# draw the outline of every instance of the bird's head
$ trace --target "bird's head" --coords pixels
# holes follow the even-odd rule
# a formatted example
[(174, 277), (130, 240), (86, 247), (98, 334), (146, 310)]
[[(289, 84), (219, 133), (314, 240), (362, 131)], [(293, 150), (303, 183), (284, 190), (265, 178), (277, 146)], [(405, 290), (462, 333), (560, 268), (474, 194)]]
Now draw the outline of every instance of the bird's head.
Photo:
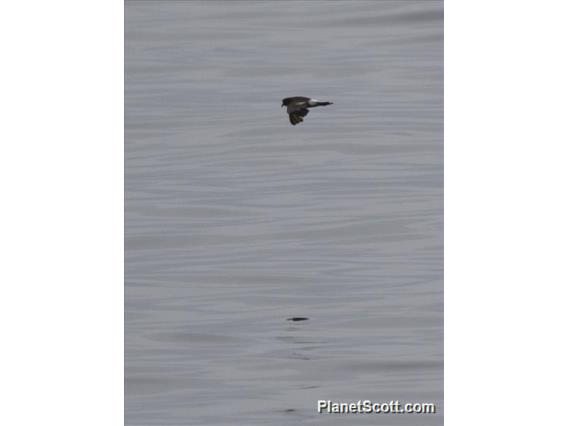
[(282, 100), (282, 104), (281, 107), (287, 106), (289, 102), (289, 98), (285, 98)]

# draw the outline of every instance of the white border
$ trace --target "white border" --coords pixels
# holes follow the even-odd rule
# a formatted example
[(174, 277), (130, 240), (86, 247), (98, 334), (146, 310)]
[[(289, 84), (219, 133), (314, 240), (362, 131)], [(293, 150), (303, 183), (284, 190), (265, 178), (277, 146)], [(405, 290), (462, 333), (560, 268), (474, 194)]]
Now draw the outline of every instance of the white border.
[(450, 1), (445, 4), (445, 112), (445, 233), (446, 265), (445, 294), (445, 411), (447, 425), (540, 425), (566, 423), (566, 368), (567, 284), (568, 157), (567, 108), (568, 56), (566, 52), (568, 6), (564, 2), (542, 1)]
[(0, 37), (2, 41), (1, 90), (0, 180), (2, 199), (0, 211), (1, 282), (0, 311), (1, 336), (0, 365), (0, 425), (120, 425), (123, 418), (123, 4), (117, 0), (85, 1), (47, 1), (3, 2), (0, 20)]

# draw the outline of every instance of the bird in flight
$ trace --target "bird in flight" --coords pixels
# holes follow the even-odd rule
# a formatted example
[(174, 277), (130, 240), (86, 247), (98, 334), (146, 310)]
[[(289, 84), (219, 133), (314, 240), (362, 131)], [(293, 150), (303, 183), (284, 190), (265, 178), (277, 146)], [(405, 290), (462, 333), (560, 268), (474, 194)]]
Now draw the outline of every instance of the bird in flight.
[(282, 99), (282, 107), (286, 106), (290, 121), (291, 125), (296, 125), (301, 122), (303, 122), (303, 117), (308, 116), (308, 108), (320, 106), (324, 106), (334, 104), (331, 102), (321, 102), (316, 99), (312, 99), (307, 97), (295, 96), (297, 97), (290, 97)]

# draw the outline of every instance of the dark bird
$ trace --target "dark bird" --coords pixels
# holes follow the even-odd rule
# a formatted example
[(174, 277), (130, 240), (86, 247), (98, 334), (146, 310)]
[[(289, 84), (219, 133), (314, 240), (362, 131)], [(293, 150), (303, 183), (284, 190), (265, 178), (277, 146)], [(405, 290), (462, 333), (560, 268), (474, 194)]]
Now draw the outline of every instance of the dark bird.
[(324, 106), (334, 104), (331, 102), (322, 102), (312, 98), (297, 96), (295, 97), (284, 98), (282, 101), (282, 107), (286, 106), (290, 121), (291, 125), (295, 125), (303, 121), (303, 117), (308, 116), (308, 108), (320, 106)]

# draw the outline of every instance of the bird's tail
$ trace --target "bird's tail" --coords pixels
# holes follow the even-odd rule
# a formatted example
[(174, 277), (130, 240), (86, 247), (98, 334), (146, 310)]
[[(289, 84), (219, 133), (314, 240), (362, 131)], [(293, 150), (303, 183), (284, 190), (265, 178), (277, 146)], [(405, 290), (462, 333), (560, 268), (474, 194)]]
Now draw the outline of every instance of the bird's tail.
[(333, 104), (333, 102), (317, 102), (316, 106), (324, 106)]

